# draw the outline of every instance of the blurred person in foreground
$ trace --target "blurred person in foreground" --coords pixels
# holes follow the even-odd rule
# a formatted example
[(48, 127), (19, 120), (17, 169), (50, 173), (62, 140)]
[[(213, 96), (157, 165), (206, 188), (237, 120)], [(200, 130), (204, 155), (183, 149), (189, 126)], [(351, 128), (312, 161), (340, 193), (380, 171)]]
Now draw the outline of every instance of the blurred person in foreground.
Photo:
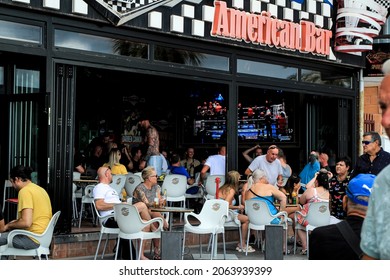
[(357, 242), (356, 241), (355, 246), (359, 247), (360, 237), (363, 222), (366, 215), (369, 198), (371, 194), (371, 190), (376, 176), (371, 174), (360, 174), (352, 179), (346, 189), (346, 194), (343, 198), (343, 207), (347, 215), (346, 219), (337, 224), (333, 224), (319, 227), (313, 230), (309, 237), (309, 246), (310, 252), (309, 259), (314, 260), (358, 260), (361, 256), (356, 253), (347, 240), (353, 240), (353, 236), (348, 235), (347, 239), (342, 235), (339, 227), (344, 223), (351, 228), (352, 232), (351, 234), (355, 234)]
[[(390, 208), (390, 165), (387, 165), (377, 176), (375, 180), (371, 195), (369, 200), (369, 204), (365, 220), (364, 221), (361, 234), (361, 241), (360, 246), (364, 254), (362, 259), (390, 259), (390, 229), (389, 225), (390, 221), (390, 217), (387, 210)], [(382, 118), (381, 123), (387, 134), (390, 138), (390, 60), (387, 60), (383, 66), (383, 71), (385, 75), (381, 83), (379, 91), (379, 98), (378, 102), (382, 112)]]

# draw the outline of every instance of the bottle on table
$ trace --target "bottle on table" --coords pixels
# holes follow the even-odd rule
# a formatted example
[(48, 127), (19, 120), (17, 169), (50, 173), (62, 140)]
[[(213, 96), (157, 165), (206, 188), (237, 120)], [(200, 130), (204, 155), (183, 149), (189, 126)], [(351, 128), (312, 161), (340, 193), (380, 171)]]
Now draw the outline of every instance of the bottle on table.
[(294, 192), (291, 194), (292, 198), (292, 204), (295, 204), (293, 205), (297, 204), (297, 194), (298, 193)]

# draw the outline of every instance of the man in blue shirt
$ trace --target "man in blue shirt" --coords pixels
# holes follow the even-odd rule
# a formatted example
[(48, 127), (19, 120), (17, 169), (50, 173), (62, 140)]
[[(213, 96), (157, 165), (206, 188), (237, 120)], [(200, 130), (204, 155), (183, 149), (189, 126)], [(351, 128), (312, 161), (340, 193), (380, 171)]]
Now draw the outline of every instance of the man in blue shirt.
[[(174, 154), (171, 159), (171, 166), (169, 167), (171, 175), (172, 174), (177, 174), (186, 176), (187, 180), (187, 184), (191, 186), (195, 183), (195, 179), (190, 176), (188, 172), (184, 166), (181, 166), (181, 160), (179, 155), (178, 154)], [(197, 186), (192, 186), (193, 187), (187, 189), (186, 193), (190, 194), (194, 194), (198, 193), (199, 187)]]
[(299, 176), (301, 179), (301, 183), (306, 185), (315, 175), (320, 169), (320, 164), (318, 160), (319, 154), (318, 156), (318, 152), (314, 151), (312, 151), (309, 156), (309, 161), (304, 167), (300, 173)]

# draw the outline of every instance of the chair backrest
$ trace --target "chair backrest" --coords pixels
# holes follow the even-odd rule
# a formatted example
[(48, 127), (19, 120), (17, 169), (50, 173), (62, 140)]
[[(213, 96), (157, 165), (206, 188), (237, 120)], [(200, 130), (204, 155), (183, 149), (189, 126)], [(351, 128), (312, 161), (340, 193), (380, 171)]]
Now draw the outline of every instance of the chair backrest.
[(225, 182), (225, 175), (209, 175), (207, 178), (205, 186), (205, 190), (208, 197), (209, 198), (215, 197), (216, 193), (216, 181), (218, 177), (219, 179), (219, 187), (221, 187)]
[(79, 172), (74, 171), (73, 174), (73, 180), (79, 180), (81, 177), (81, 173)]
[(54, 231), (56, 225), (58, 220), (61, 213), (61, 211), (57, 211), (52, 217), (47, 227), (43, 233), (42, 234), (40, 239), (39, 240), (40, 245), (43, 247), (48, 248), (50, 245), (51, 244)]
[(171, 200), (176, 198), (177, 199), (185, 200), (185, 195), (187, 188), (187, 180), (186, 176), (178, 174), (169, 174), (165, 176), (162, 186), (162, 192), (167, 191), (167, 201)]
[(127, 195), (132, 197), (135, 189), (142, 181), (141, 177), (135, 174), (128, 174), (126, 179), (125, 186), (124, 185)]
[(75, 200), (76, 198), (77, 185), (74, 183), (72, 183), (72, 200)]
[(137, 206), (126, 204), (117, 204), (115, 205), (114, 206), (114, 213), (115, 219), (117, 222), (118, 226), (123, 233), (128, 234), (138, 233), (138, 232), (142, 231), (145, 226), (145, 225), (142, 220), (136, 207)]
[(225, 222), (228, 215), (229, 208), (229, 204), (227, 201), (220, 199), (208, 199), (210, 200), (206, 200), (203, 206), (201, 211), (198, 216), (200, 221), (202, 225), (206, 226), (218, 226), (216, 225), (223, 227)]
[(126, 181), (126, 176), (128, 175), (121, 175), (117, 174), (112, 176), (112, 183), (109, 185), (114, 189), (115, 189), (119, 196), (121, 196), (122, 190), (124, 188)]
[(308, 215), (307, 213), (306, 220), (308, 221), (309, 225), (317, 227), (320, 226), (328, 225), (330, 222), (330, 217), (329, 202), (314, 202), (309, 205)]
[(14, 189), (10, 180), (5, 180), (3, 192), (3, 198), (2, 209), (2, 213), (4, 213), (5, 207), (5, 201), (10, 198), (14, 198), (17, 197), (17, 194), (15, 189)]
[(95, 186), (96, 185), (87, 185), (84, 190), (84, 193), (82, 197), (82, 201), (84, 202), (91, 201), (92, 203), (93, 197), (93, 190)]
[(138, 175), (141, 179), (141, 182), (145, 182), (144, 181), (142, 177), (142, 172), (135, 172), (134, 175)]
[(251, 224), (259, 226), (263, 225), (267, 225), (271, 224), (271, 221), (275, 219), (275, 216), (270, 213), (269, 208), (266, 202), (261, 200), (255, 199), (250, 199), (245, 201), (245, 212)]

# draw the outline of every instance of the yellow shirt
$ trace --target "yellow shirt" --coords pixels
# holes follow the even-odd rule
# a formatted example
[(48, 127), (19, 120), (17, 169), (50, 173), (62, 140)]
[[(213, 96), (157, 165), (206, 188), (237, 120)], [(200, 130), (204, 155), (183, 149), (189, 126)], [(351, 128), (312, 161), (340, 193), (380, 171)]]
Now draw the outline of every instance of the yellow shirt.
[[(114, 175), (122, 174), (123, 175), (127, 175), (128, 173), (128, 172), (126, 168), (123, 164), (117, 163), (116, 165), (115, 163), (111, 169), (111, 173)], [(106, 163), (102, 166), (107, 167), (109, 167), (109, 165), (110, 164)]]
[(32, 225), (25, 230), (39, 234), (43, 233), (47, 227), (52, 217), (52, 211), (51, 202), (46, 190), (39, 186), (33, 183), (29, 183), (21, 189), (18, 194), (18, 218), (22, 217), (21, 216), (22, 209), (33, 209)]

